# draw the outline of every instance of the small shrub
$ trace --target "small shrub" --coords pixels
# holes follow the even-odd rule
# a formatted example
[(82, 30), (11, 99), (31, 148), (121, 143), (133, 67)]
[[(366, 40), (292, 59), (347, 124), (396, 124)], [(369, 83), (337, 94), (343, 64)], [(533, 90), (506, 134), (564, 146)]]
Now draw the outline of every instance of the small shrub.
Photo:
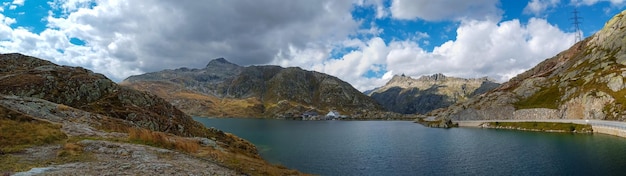
[(569, 126), (569, 131), (573, 132), (574, 131), (576, 130), (576, 126), (572, 125)]

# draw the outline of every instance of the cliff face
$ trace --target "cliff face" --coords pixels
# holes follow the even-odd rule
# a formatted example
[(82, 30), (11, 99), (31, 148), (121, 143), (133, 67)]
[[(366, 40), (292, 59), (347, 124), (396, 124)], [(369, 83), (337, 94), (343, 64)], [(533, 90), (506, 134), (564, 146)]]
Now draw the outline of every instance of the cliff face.
[(370, 92), (369, 95), (388, 110), (399, 113), (408, 114), (425, 114), (435, 109), (447, 107), (453, 104), (463, 102), (472, 97), (479, 95), (495, 88), (500, 85), (486, 78), (468, 79), (449, 77), (442, 74), (435, 74), (430, 76), (423, 76), (417, 79), (405, 76), (400, 76), (396, 75), (385, 85)]
[(431, 113), (440, 117), (456, 120), (492, 119), (593, 119), (626, 121), (626, 87), (624, 79), (626, 75), (626, 10), (609, 20), (603, 29), (592, 36), (551, 58), (547, 59), (528, 71), (518, 75), (491, 92), (471, 99), (467, 102)]
[(188, 114), (199, 116), (228, 117), (289, 117), (298, 116), (307, 111), (315, 111), (322, 115), (331, 110), (337, 110), (342, 114), (360, 117), (372, 111), (376, 112), (382, 109), (374, 100), (358, 91), (349, 84), (335, 77), (321, 73), (303, 70), (299, 68), (284, 68), (277, 66), (258, 66), (242, 67), (228, 62), (223, 58), (212, 60), (204, 69), (192, 69), (182, 68), (174, 70), (168, 70), (129, 77), (120, 84), (140, 90), (152, 92), (164, 98)]

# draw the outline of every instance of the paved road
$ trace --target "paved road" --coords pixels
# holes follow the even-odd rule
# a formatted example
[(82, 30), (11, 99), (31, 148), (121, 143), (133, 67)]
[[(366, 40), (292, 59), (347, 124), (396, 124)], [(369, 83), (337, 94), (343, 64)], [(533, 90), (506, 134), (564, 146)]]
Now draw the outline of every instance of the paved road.
[(626, 130), (626, 122), (613, 121), (597, 120), (577, 120), (557, 119), (552, 119), (548, 120), (490, 120), (468, 121), (453, 121), (459, 123), (459, 126), (467, 126), (465, 127), (473, 126), (477, 126), (480, 124), (487, 122), (545, 122), (566, 123), (587, 124), (594, 126), (599, 126), (619, 129), (622, 130)]

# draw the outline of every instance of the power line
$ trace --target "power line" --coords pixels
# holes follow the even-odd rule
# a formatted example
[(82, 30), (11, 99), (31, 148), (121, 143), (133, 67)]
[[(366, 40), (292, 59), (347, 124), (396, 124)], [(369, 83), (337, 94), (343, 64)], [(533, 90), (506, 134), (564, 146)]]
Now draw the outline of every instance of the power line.
[(573, 17), (569, 19), (574, 21), (571, 23), (574, 25), (575, 31), (575, 43), (582, 41), (582, 32), (580, 29), (580, 24), (582, 23), (581, 21), (583, 18), (579, 16), (579, 12), (576, 7), (575, 9), (574, 7), (573, 16)]

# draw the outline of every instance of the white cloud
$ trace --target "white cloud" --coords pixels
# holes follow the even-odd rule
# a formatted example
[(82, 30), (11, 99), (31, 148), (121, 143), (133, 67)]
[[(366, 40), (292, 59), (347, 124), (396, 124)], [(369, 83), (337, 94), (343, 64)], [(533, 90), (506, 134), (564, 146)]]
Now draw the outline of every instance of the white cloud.
[(90, 5), (95, 3), (100, 4), (105, 4), (104, 0), (54, 0), (51, 2), (49, 2), (50, 6), (57, 9), (61, 9), (64, 15), (66, 15), (72, 12), (74, 12), (80, 9), (81, 8), (89, 8)]
[(531, 0), (524, 9), (524, 13), (529, 14), (533, 14), (537, 16), (544, 14), (545, 11), (550, 8), (556, 7), (560, 2), (560, 0)]
[(22, 6), (24, 5), (25, 0), (14, 0), (12, 3), (12, 4)]
[[(107, 75), (114, 80), (118, 81), (132, 74), (178, 67), (197, 67), (205, 64), (213, 58), (224, 57), (240, 65), (279, 63), (285, 60), (300, 64), (309, 63), (326, 59), (333, 45), (346, 39), (357, 31), (359, 22), (352, 19), (351, 12), (354, 3), (347, 1), (291, 1), (273, 0), (260, 3), (245, 0), (212, 2), (189, 0), (176, 1), (162, 0), (56, 0), (49, 4), (62, 14), (51, 12), (47, 20), (47, 37), (24, 30), (13, 30), (8, 25), (0, 26), (0, 31), (9, 34), (9, 40), (2, 41), (0, 48), (1, 52), (20, 52), (52, 60), (58, 63), (82, 66)], [(84, 46), (71, 45), (69, 38), (77, 38), (86, 42)], [(294, 62), (293, 53), (308, 56)], [(370, 33), (374, 35), (382, 31), (374, 28)], [(12, 18), (5, 18), (5, 23), (11, 22)], [(375, 0), (371, 3), (376, 4), (383, 1)]]
[[(345, 45), (351, 47), (358, 46), (358, 49), (351, 52), (338, 59), (329, 61), (307, 68), (337, 76), (342, 79), (347, 81), (361, 91), (368, 90), (382, 85), (391, 78), (392, 74), (404, 74), (415, 77), (437, 73), (443, 73), (447, 75), (461, 77), (479, 77), (488, 76), (503, 82), (532, 67), (544, 60), (555, 55), (559, 52), (566, 49), (573, 44), (574, 38), (573, 33), (565, 33), (543, 19), (531, 18), (527, 24), (522, 24), (517, 20), (498, 22), (486, 20), (473, 20), (463, 21), (457, 30), (457, 38), (434, 48), (431, 53), (419, 46), (418, 41), (409, 39), (400, 41), (393, 41), (387, 44), (376, 36), (368, 41), (347, 41)], [(387, 71), (382, 77), (367, 78), (366, 74), (374, 65), (383, 65)]]
[(474, 0), (470, 1), (464, 0), (393, 0), (390, 8), (392, 17), (397, 19), (412, 20), (417, 18), (429, 21), (451, 20), (474, 19), (487, 19), (498, 20), (503, 12), (498, 8), (499, 0)]
[[(516, 20), (499, 22), (500, 11), (496, 0), (462, 1), (406, 1), (394, 0), (390, 9), (381, 8), (383, 0), (341, 1), (330, 0), (320, 1), (288, 1), (276, 0), (253, 3), (243, 0), (206, 2), (191, 0), (172, 1), (166, 0), (96, 0), (57, 0), (52, 4), (64, 14), (52, 14), (47, 18), (48, 28), (39, 34), (35, 34), (23, 28), (10, 28), (16, 21), (0, 14), (0, 52), (19, 52), (51, 60), (60, 64), (82, 66), (104, 74), (117, 81), (134, 74), (171, 68), (204, 66), (211, 58), (224, 57), (240, 65), (273, 64), (284, 66), (297, 66), (334, 75), (352, 84), (361, 91), (380, 86), (390, 79), (394, 73), (415, 76), (437, 73), (463, 77), (476, 77), (489, 76), (503, 81), (568, 47), (573, 41), (573, 35), (561, 31), (544, 20), (533, 18), (525, 25)], [(378, 35), (384, 32), (374, 24), (368, 29), (358, 29), (362, 22), (353, 20), (351, 12), (355, 4), (376, 7), (377, 17), (384, 18), (389, 15), (394, 19), (455, 20), (461, 24), (457, 29), (457, 37), (427, 52), (419, 43), (429, 43), (430, 34), (416, 31), (407, 38), (385, 42)], [(343, 48), (352, 49), (344, 55), (331, 57), (331, 51)], [(86, 42), (84, 46), (70, 44), (70, 38), (77, 38)], [(367, 37), (354, 38), (354, 34)], [(375, 71), (376, 76), (367, 75)]]

